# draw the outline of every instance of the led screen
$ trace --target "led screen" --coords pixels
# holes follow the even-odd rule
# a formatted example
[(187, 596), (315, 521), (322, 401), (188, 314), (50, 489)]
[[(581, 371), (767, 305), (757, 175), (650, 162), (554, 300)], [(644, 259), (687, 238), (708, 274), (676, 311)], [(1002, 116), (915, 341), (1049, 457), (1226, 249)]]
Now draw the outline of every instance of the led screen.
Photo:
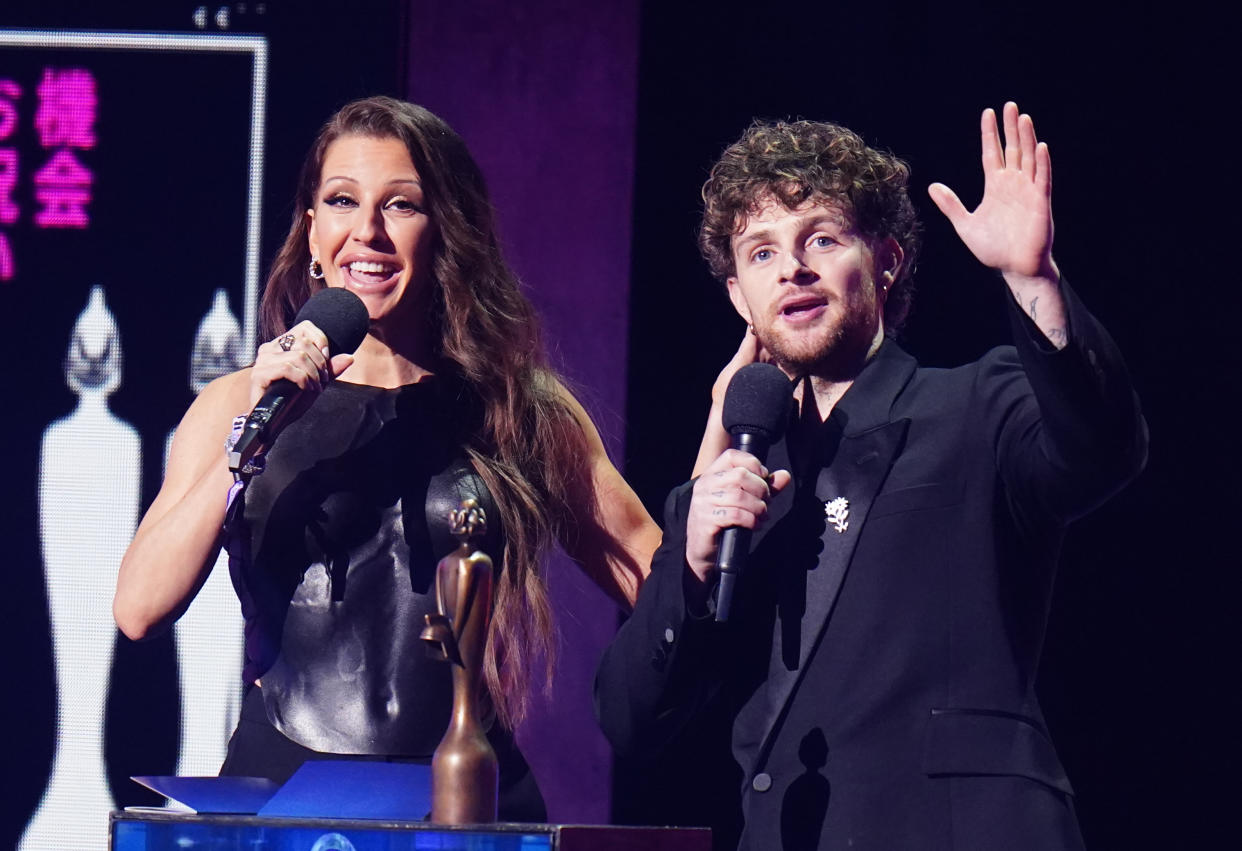
[(26, 701), (9, 710), (10, 724), (30, 737), (17, 745), (8, 818), (24, 821), (18, 845), (22, 849), (107, 848), (107, 813), (117, 805), (117, 787), (132, 773), (212, 774), (218, 769), (240, 698), (241, 630), (237, 603), (220, 564), (168, 642), (171, 664), (150, 664), (161, 657), (117, 640), (110, 605), (119, 561), (146, 504), (158, 488), (171, 431), (195, 394), (212, 378), (245, 365), (253, 349), (260, 256), (259, 231), (267, 52), (264, 38), (253, 36), (108, 34), (0, 30), (0, 289), (5, 359), (9, 366), (7, 564), (23, 647), (17, 673), (28, 672)]

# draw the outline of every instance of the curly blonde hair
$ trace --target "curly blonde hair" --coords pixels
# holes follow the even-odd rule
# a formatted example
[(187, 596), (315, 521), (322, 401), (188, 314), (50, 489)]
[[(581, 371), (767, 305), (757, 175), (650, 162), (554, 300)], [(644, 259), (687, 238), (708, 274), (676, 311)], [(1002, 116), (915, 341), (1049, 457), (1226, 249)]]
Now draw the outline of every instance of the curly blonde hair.
[(755, 120), (738, 141), (726, 148), (701, 189), (705, 206), (699, 236), (699, 247), (713, 274), (723, 280), (736, 274), (731, 240), (743, 229), (746, 217), (756, 212), (768, 197), (793, 210), (810, 201), (838, 209), (868, 242), (894, 238), (904, 251), (904, 262), (884, 304), (885, 333), (895, 336), (907, 318), (913, 297), (912, 277), (921, 240), (921, 228), (908, 193), (909, 165), (890, 153), (870, 148), (855, 132), (836, 124), (803, 120), (768, 122)]

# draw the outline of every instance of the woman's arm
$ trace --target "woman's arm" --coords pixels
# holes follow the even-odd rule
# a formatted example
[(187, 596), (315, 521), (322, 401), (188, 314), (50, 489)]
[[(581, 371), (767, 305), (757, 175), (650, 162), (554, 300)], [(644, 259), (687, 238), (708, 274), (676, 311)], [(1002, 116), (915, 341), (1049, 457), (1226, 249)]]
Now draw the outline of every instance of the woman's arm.
[(730, 447), (730, 437), (723, 427), (722, 418), (724, 400), (729, 383), (738, 370), (751, 363), (769, 361), (766, 352), (749, 326), (736, 352), (718, 375), (713, 385), (711, 393), (711, 404), (704, 433), (690, 478), (697, 478)]
[(302, 321), (278, 340), (259, 346), (254, 366), (213, 381), (199, 394), (176, 430), (162, 487), (139, 526), (121, 564), (113, 606), (114, 620), (127, 637), (137, 640), (161, 634), (185, 611), (215, 563), (221, 544), (227, 496), (234, 479), (226, 461), (225, 442), (231, 431), (233, 417), (250, 411), (273, 382), (284, 378), (298, 387), (294, 410), (285, 424), (306, 410), (332, 376), (339, 375), (353, 363), (353, 355), (339, 354), (328, 360), (328, 339), (310, 321)]
[(574, 508), (577, 531), (576, 540), (561, 542), (566, 550), (601, 589), (627, 610), (632, 608), (642, 583), (650, 571), (651, 559), (661, 540), (661, 532), (631, 488), (611, 462), (596, 428), (583, 407), (566, 388), (558, 385), (558, 392), (575, 417), (584, 434), (587, 454), (580, 472), (584, 478), (583, 486), (577, 489), (583, 496), (582, 505)]
[(250, 392), (249, 369), (214, 380), (198, 395), (175, 432), (162, 487), (141, 522), (121, 563), (112, 611), (119, 629), (134, 641), (158, 635), (182, 614), (206, 578), (219, 552), (227, 495), (234, 479), (226, 462), (225, 445), (234, 415), (244, 413)]

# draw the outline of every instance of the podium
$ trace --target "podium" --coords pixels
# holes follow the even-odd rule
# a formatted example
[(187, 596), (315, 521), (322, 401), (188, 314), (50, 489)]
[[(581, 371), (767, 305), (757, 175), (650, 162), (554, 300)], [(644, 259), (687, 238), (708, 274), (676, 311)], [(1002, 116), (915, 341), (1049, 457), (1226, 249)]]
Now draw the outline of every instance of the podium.
[(199, 814), (162, 810), (124, 811), (110, 814), (109, 833), (111, 851), (279, 851), (711, 851), (711, 831), (705, 828), (686, 828), (532, 824), (501, 824), (450, 826), (405, 821), (263, 817), (251, 815)]

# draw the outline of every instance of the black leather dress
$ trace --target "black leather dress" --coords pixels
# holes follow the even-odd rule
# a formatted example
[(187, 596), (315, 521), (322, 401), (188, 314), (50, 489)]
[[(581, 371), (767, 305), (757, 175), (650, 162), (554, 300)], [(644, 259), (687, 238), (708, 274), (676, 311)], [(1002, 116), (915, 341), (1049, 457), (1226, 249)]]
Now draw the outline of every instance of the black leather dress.
[[(268, 453), (265, 472), (254, 478), (230, 511), (225, 531), (231, 573), (245, 619), (245, 682), (261, 681), (263, 717), (258, 717), (257, 694), (249, 694), (222, 773), (262, 774), (283, 781), (288, 759), (273, 755), (273, 770), (264, 770), (264, 756), (248, 750), (283, 749), (282, 737), (306, 758), (340, 755), (429, 760), (447, 727), (452, 698), (449, 666), (429, 657), (419, 637), (427, 613), (435, 612), (434, 581), (437, 560), (457, 546), (448, 529), (448, 511), (471, 495), (484, 507), (489, 523), (483, 547), (499, 568), (503, 541), (493, 500), (453, 437), (470, 426), (463, 394), (437, 379), (390, 390), (333, 381), (303, 416), (288, 426)], [(502, 811), (506, 785), (530, 784), (529, 771), (507, 732), (494, 723), (491, 736), (501, 758)], [(501, 815), (512, 820), (539, 820), (543, 804), (536, 806)], [(257, 731), (266, 722), (273, 730)]]

